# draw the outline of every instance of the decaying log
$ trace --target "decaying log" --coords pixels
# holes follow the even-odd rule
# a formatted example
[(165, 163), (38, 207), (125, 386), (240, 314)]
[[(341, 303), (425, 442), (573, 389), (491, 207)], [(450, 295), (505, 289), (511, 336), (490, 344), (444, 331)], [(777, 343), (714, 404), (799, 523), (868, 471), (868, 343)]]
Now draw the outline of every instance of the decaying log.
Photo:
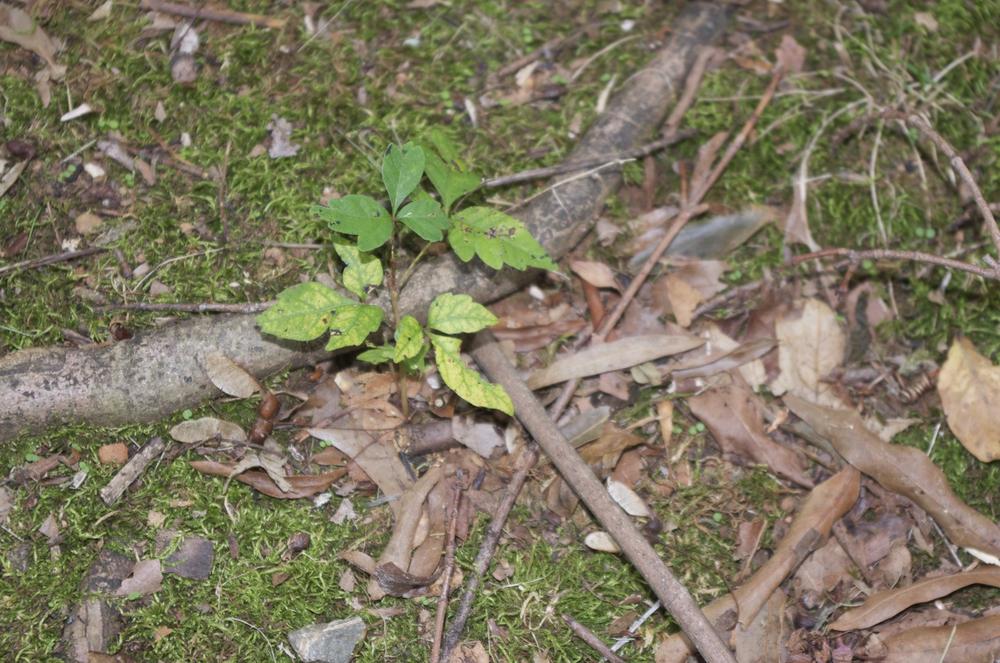
[[(197, 318), (142, 334), (131, 340), (105, 347), (35, 349), (13, 353), (0, 360), (0, 440), (70, 422), (110, 425), (152, 421), (220, 395), (201, 366), (203, 356), (220, 352), (259, 377), (316, 360), (318, 351), (260, 335), (251, 314)], [(674, 22), (672, 36), (647, 65), (628, 80), (566, 160), (583, 161), (636, 148), (648, 141), (681, 89), (685, 74), (700, 47), (710, 44), (721, 32), (729, 11), (721, 4), (688, 4)], [(596, 172), (566, 176), (515, 213), (556, 259), (566, 254), (592, 226), (607, 197), (620, 183), (620, 169), (607, 167)], [(462, 264), (449, 254), (417, 267), (400, 297), (402, 311), (420, 316), (438, 293), (449, 291), (469, 293), (477, 301), (488, 302), (516, 291), (538, 274), (507, 270), (498, 273), (477, 262)]]

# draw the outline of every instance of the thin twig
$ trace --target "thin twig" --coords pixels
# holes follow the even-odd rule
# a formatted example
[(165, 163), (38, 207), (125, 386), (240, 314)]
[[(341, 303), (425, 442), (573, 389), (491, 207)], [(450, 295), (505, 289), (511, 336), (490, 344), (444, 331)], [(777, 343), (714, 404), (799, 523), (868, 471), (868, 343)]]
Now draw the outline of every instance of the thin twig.
[(9, 273), (22, 270), (27, 270), (58, 263), (75, 260), (81, 258), (99, 254), (106, 252), (108, 249), (101, 247), (92, 247), (82, 250), (50, 255), (45, 257), (27, 260), (0, 267), (0, 276)]
[(275, 302), (269, 301), (267, 302), (235, 304), (217, 303), (148, 303), (144, 302), (122, 303), (112, 303), (95, 307), (95, 311), (116, 310), (142, 311), (149, 312), (162, 312), (213, 313), (242, 313), (246, 314), (263, 312)]
[(498, 188), (514, 184), (596, 167), (620, 164), (646, 156), (694, 135), (695, 131), (687, 130), (682, 132), (670, 133), (662, 138), (637, 148), (610, 155), (602, 156), (582, 161), (559, 164), (554, 166), (530, 169), (509, 175), (486, 179), (481, 186), (486, 189)]
[(430, 658), (430, 663), (438, 663), (441, 659), (441, 649), (445, 619), (447, 611), (449, 593), (451, 588), (451, 578), (453, 574), (455, 561), (455, 543), (457, 528), (459, 505), (462, 494), (461, 488), (457, 481), (453, 487), (453, 494), (451, 502), (451, 513), (447, 538), (447, 542), (442, 581), (435, 620), (434, 636)]
[(613, 652), (599, 637), (586, 627), (575, 620), (570, 615), (563, 613), (562, 618), (576, 635), (599, 654), (612, 663), (625, 663), (625, 660)]
[(697, 648), (707, 663), (735, 662), (735, 658), (685, 587), (677, 579), (628, 516), (612, 499), (602, 483), (557, 428), (533, 393), (521, 379), (494, 339), (486, 333), (479, 333), (473, 355), (474, 359), (491, 379), (502, 386), (511, 397), (517, 417), (544, 451), (561, 476), (580, 498), (604, 529), (608, 532)]
[(668, 117), (664, 126), (664, 135), (678, 134), (680, 124), (687, 111), (693, 103), (702, 81), (709, 61), (714, 54), (716, 49), (712, 47), (707, 47), (700, 50), (686, 78), (681, 96)]
[(471, 612), (474, 598), (484, 575), (493, 558), (508, 517), (527, 478), (529, 473), (538, 461), (538, 449), (533, 443), (523, 449), (514, 465), (514, 473), (503, 497), (498, 506), (473, 563), (473, 569), (455, 616), (443, 640), (443, 657), (446, 661), (460, 639)]
[(256, 14), (239, 12), (223, 9), (216, 9), (204, 7), (194, 7), (178, 3), (168, 2), (161, 0), (142, 0), (140, 4), (142, 8), (169, 14), (195, 19), (201, 19), (218, 22), (240, 25), (252, 25), (259, 28), (272, 28), (279, 29), (285, 26), (287, 20)]
[(845, 256), (851, 264), (866, 260), (901, 260), (934, 265), (967, 272), (990, 280), (1000, 280), (1000, 270), (981, 267), (964, 262), (930, 254), (913, 251), (881, 249), (864, 250), (860, 251), (844, 248), (829, 248), (797, 256), (792, 259), (792, 264), (796, 265), (812, 259), (835, 256)]

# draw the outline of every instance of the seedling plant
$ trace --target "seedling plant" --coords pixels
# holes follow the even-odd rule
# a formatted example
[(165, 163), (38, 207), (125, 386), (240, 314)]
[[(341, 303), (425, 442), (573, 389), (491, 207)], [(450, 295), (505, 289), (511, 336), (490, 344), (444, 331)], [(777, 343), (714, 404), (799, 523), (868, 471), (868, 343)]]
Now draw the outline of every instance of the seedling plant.
[[(374, 364), (391, 363), (397, 367), (402, 407), (407, 410), (404, 375), (424, 374), (430, 349), (440, 377), (458, 396), (473, 405), (513, 414), (513, 402), (501, 386), (490, 383), (461, 359), (461, 334), (474, 333), (497, 323), (497, 317), (467, 294), (443, 293), (434, 298), (427, 311), (425, 326), (414, 315), (400, 315), (399, 294), (416, 265), (426, 254), (431, 245), (445, 241), (457, 257), (466, 263), (476, 257), (494, 270), (538, 268), (555, 271), (558, 267), (520, 221), (498, 210), (484, 206), (459, 204), (480, 187), (481, 179), (466, 168), (453, 144), (440, 132), (431, 132), (425, 144), (390, 145), (381, 163), (381, 176), (388, 199), (387, 205), (367, 195), (351, 194), (312, 209), (333, 231), (333, 247), (344, 266), (338, 280), (348, 296), (317, 282), (300, 283), (283, 291), (272, 306), (257, 318), (263, 332), (290, 340), (311, 341), (329, 333), (326, 350), (365, 346), (358, 359)], [(367, 340), (386, 323), (386, 312), (379, 306), (367, 303), (383, 282), (389, 294), (392, 342), (376, 346)], [(402, 248), (415, 242), (420, 247), (406, 265), (401, 265)], [(439, 197), (435, 198), (422, 187), (425, 178)]]

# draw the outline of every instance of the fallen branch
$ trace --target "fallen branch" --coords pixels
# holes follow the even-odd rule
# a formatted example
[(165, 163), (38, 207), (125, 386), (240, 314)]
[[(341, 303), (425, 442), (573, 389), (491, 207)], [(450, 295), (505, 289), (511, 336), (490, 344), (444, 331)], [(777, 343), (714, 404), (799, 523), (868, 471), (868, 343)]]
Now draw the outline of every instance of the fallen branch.
[[(154, 420), (220, 395), (199, 363), (206, 354), (222, 353), (258, 377), (324, 357), (316, 346), (288, 343), (262, 336), (250, 314), (196, 319), (144, 334), (126, 342), (103, 347), (73, 349), (57, 348), (22, 351), (0, 358), (0, 440), (57, 424), (82, 421), (110, 425)], [(567, 158), (573, 163), (635, 148), (646, 143), (667, 112), (698, 49), (719, 36), (730, 12), (723, 4), (694, 3), (685, 7), (674, 22), (672, 37), (644, 68), (631, 77)], [(615, 167), (558, 184), (515, 213), (555, 260), (563, 256), (589, 231), (609, 195), (621, 184), (620, 168)], [(419, 264), (400, 294), (400, 314), (425, 315), (431, 301), (442, 292), (466, 293), (479, 302), (490, 302), (516, 291), (538, 276), (536, 272), (496, 271), (477, 263), (466, 264), (449, 254)], [(388, 310), (388, 296), (370, 302)]]
[(933, 265), (967, 272), (991, 280), (1000, 280), (1000, 268), (992, 269), (985, 268), (961, 261), (925, 253), (912, 251), (881, 249), (863, 250), (859, 251), (845, 248), (830, 248), (796, 256), (792, 260), (792, 264), (796, 265), (815, 259), (834, 256), (843, 256), (848, 258), (848, 264), (856, 264), (864, 260), (901, 260)]
[(241, 313), (248, 314), (262, 312), (272, 305), (273, 301), (237, 304), (213, 303), (151, 303), (141, 302), (105, 304), (95, 307), (95, 311), (118, 310), (149, 312), (176, 312), (199, 313)]
[(260, 28), (269, 28), (280, 29), (286, 25), (286, 20), (262, 15), (202, 6), (194, 7), (188, 5), (160, 0), (142, 0), (140, 6), (144, 9), (195, 19), (200, 19), (238, 25), (250, 25)]
[(495, 341), (481, 333), (477, 338), (478, 343), (472, 353), (475, 360), (491, 379), (505, 388), (514, 403), (516, 416), (544, 451), (562, 477), (573, 489), (601, 525), (614, 539), (625, 555), (645, 579), (666, 608), (708, 663), (735, 662), (733, 655), (685, 588), (674, 576), (631, 520), (613, 500), (589, 467), (559, 431), (533, 393), (520, 378)]
[(149, 464), (162, 453), (166, 445), (162, 437), (154, 437), (137, 453), (132, 457), (100, 491), (100, 496), (107, 506), (111, 506), (116, 503), (127, 488), (140, 476), (144, 473)]

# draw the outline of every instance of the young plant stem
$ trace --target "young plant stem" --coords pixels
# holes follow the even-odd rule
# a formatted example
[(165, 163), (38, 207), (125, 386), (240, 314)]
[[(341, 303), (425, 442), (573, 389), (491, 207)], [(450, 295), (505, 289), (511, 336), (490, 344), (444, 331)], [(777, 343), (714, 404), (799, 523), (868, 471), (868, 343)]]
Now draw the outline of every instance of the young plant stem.
[[(396, 250), (397, 234), (394, 229), (389, 242), (389, 269), (386, 281), (389, 290), (393, 325), (393, 332), (398, 328), (400, 319), (399, 312), (399, 292), (401, 288), (397, 282), (396, 273)], [(402, 414), (405, 420), (409, 418), (409, 408), (406, 381), (405, 368), (401, 365), (396, 365), (396, 375)]]
[(413, 272), (416, 266), (425, 255), (432, 243), (427, 241), (424, 245), (406, 268), (399, 280), (398, 289), (401, 291), (405, 286), (409, 278)]

